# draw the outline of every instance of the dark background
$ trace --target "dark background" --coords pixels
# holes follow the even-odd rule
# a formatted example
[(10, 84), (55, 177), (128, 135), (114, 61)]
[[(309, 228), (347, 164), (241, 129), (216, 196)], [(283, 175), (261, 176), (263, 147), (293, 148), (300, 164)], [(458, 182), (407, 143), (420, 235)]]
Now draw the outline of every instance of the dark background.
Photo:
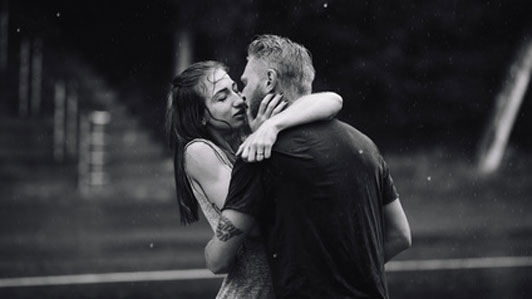
[[(193, 62), (208, 59), (221, 60), (229, 65), (234, 79), (239, 78), (245, 64), (246, 46), (255, 35), (265, 33), (284, 35), (306, 46), (312, 52), (317, 73), (314, 90), (333, 90), (344, 96), (345, 104), (340, 117), (372, 136), (383, 148), (404, 151), (420, 146), (433, 145), (456, 148), (470, 155), (474, 151), (494, 105), (494, 101), (507, 75), (509, 66), (523, 42), (530, 37), (532, 20), (529, 16), (531, 6), (529, 1), (411, 1), (392, 3), (369, 1), (45, 1), (18, 1), (11, 3), (12, 9), (24, 12), (22, 30), (59, 39), (99, 69), (124, 96), (131, 110), (140, 114), (156, 133), (161, 131), (166, 89), (173, 75), (174, 38), (178, 30), (187, 30), (193, 36)], [(526, 129), (530, 124), (530, 100), (528, 95), (520, 112), (511, 141), (515, 146), (531, 146)]]

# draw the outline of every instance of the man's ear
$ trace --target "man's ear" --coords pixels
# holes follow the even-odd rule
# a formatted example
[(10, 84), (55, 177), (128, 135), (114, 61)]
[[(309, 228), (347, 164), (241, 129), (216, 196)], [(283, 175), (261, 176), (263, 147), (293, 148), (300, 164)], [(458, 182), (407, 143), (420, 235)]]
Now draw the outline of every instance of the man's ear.
[(268, 69), (267, 73), (266, 90), (267, 93), (272, 93), (275, 89), (276, 86), (278, 82), (277, 83), (278, 76), (276, 71), (272, 69)]

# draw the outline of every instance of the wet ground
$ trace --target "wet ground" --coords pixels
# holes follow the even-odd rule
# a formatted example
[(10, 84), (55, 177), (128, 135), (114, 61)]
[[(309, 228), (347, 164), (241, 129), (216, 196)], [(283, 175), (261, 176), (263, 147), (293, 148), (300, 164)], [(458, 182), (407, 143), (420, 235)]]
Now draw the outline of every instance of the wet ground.
[[(13, 200), (4, 199), (0, 204), (0, 280), (8, 278), (95, 273), (112, 273), (204, 268), (202, 247), (210, 237), (210, 230), (204, 221), (189, 227), (179, 227), (177, 208), (173, 201), (140, 202), (91, 200), (75, 197), (71, 200), (41, 201), (37, 199)], [(411, 224), (414, 237), (414, 246), (396, 258), (397, 262), (436, 260), (441, 262), (450, 259), (497, 257), (532, 257), (532, 204), (530, 200), (532, 176), (529, 170), (532, 159), (525, 153), (514, 153), (505, 159), (505, 165), (497, 175), (487, 178), (479, 178), (467, 162), (451, 159), (438, 150), (410, 156), (387, 156)], [(412, 269), (397, 267), (387, 273), (391, 298), (529, 298), (532, 293), (532, 267), (528, 265), (506, 266), (499, 267), (488, 263), (480, 267), (459, 266), (454, 269)], [(46, 286), (0, 287), (0, 298), (213, 298), (221, 281), (219, 277), (203, 279), (85, 284)]]

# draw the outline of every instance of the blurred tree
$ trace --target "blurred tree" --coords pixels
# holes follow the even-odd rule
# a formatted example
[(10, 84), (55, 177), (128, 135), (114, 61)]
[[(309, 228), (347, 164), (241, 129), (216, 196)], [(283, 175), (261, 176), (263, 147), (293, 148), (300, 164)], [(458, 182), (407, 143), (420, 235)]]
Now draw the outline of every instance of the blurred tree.
[[(502, 2), (456, 1), (410, 1), (398, 3), (387, 3), (368, 1), (262, 1), (259, 5), (260, 16), (257, 31), (286, 35), (306, 45), (313, 52), (317, 72), (316, 89), (334, 89), (339, 91), (346, 100), (342, 117), (382, 140), (396, 146), (398, 141), (416, 138), (415, 143), (453, 143), (470, 149), (474, 148), (495, 96), (493, 88), (501, 83), (505, 70), (520, 39), (531, 23), (526, 7), (531, 5), (526, 1)], [(393, 125), (396, 138), (391, 138), (387, 132)]]
[[(52, 20), (89, 61), (100, 67), (116, 85), (126, 92), (125, 97), (146, 107), (162, 107), (168, 83), (175, 70), (173, 43), (177, 32), (184, 30), (189, 34), (192, 51), (191, 60), (219, 59), (231, 67), (231, 76), (238, 79), (245, 63), (246, 46), (256, 34), (272, 33), (286, 36), (307, 46), (313, 54), (317, 73), (315, 90), (336, 90), (344, 96), (345, 106), (340, 116), (369, 134), (380, 143), (396, 147), (420, 144), (451, 144), (473, 150), (477, 142), (507, 68), (520, 41), (532, 24), (529, 0), (516, 0), (511, 2), (466, 0), (436, 1), (409, 0), (400, 3), (388, 2), (337, 0), (311, 0), (187, 1), (169, 0), (153, 2), (139, 1), (103, 1), (77, 2), (56, 0), (44, 3), (32, 1), (37, 11), (48, 11), (49, 16), (61, 15)], [(134, 108), (139, 113), (150, 114), (157, 127), (163, 111)], [(517, 119), (530, 125), (531, 120)]]

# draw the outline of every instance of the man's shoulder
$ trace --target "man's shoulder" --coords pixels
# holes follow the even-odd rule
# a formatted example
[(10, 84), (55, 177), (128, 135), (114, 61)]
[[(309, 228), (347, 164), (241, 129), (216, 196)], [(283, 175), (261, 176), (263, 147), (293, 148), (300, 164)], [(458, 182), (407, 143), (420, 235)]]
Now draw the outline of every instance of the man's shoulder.
[(337, 119), (315, 122), (295, 127), (280, 133), (274, 149), (278, 151), (288, 151), (295, 150), (299, 151), (306, 147), (314, 147), (318, 145), (322, 148), (326, 148), (336, 144), (344, 144), (350, 146), (361, 147), (369, 150), (377, 147), (372, 139), (356, 128), (349, 124)]
[(296, 138), (306, 139), (307, 138), (311, 138), (314, 136), (329, 135), (334, 132), (339, 134), (358, 131), (354, 127), (344, 122), (337, 119), (331, 119), (333, 120), (318, 121), (290, 128), (280, 133), (277, 140), (283, 140), (292, 141)]

